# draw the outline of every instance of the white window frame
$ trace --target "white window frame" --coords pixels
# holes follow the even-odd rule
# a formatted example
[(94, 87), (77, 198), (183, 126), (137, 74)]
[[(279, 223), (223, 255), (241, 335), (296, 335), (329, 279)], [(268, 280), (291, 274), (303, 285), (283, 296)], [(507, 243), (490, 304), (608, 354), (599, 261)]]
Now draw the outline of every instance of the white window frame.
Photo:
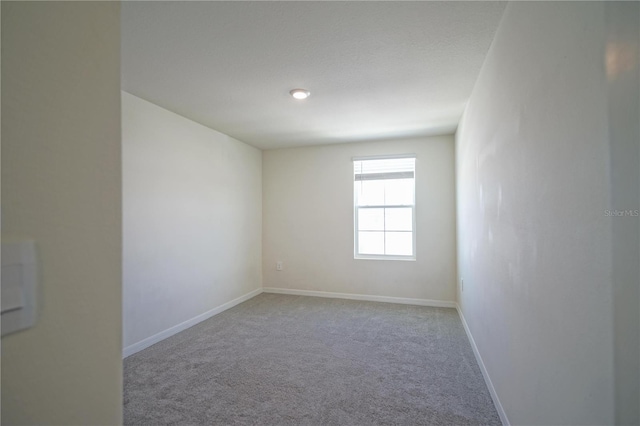
[[(358, 195), (355, 186), (357, 181), (355, 177), (355, 168), (354, 171), (353, 183), (354, 199), (354, 259), (363, 260), (395, 260), (416, 261), (416, 199), (415, 195), (416, 179), (416, 172), (417, 166), (414, 164), (413, 179), (413, 204), (409, 205), (382, 205), (358, 206)], [(403, 232), (412, 232), (412, 255), (394, 255), (362, 254), (358, 252), (359, 244), (358, 211), (363, 208), (381, 208), (385, 209), (390, 208), (411, 208), (412, 212), (412, 230)], [(403, 154), (399, 155), (367, 156), (355, 157), (351, 158), (355, 166), (355, 161), (380, 160), (407, 158), (414, 158), (417, 165), (417, 159), (415, 154)], [(386, 237), (386, 230), (384, 230), (385, 235)]]

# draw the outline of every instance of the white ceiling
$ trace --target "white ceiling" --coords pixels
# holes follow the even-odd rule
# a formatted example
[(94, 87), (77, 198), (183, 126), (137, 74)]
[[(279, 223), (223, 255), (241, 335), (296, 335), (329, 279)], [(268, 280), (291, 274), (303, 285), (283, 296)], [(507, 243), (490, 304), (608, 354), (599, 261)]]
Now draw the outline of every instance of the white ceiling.
[[(122, 86), (124, 90), (261, 149), (450, 133), (455, 130), (504, 10), (505, 2), (122, 2)], [(295, 101), (288, 93), (293, 87), (311, 90), (311, 96), (306, 101)]]

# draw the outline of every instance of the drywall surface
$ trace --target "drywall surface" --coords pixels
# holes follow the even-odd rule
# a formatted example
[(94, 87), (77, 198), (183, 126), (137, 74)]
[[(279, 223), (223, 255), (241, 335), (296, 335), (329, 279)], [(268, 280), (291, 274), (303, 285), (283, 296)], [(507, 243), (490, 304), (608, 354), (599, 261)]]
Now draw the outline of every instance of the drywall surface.
[[(422, 299), (455, 301), (455, 226), (454, 143), (452, 135), (417, 139), (319, 146), (263, 151), (263, 275), (265, 287)], [(352, 157), (359, 156), (402, 154), (416, 153), (416, 261), (354, 259), (354, 231), (353, 168)], [(283, 261), (283, 271), (276, 271), (276, 261)]]
[(460, 305), (510, 424), (612, 424), (614, 420), (613, 335), (611, 283), (611, 220), (604, 212), (609, 209), (610, 175), (606, 76), (604, 62), (605, 40), (605, 17), (603, 3), (545, 2), (515, 2), (509, 4), (465, 112), (456, 136), (456, 156), (459, 278), (464, 279), (464, 291), (459, 290)]
[(191, 319), (261, 287), (262, 161), (261, 151), (127, 93), (122, 92), (123, 132), (123, 267), (124, 347), (129, 346)]
[(615, 423), (622, 425), (640, 425), (640, 391), (640, 306), (638, 302), (640, 282), (640, 119), (640, 67), (640, 6), (638, 2), (607, 2), (605, 7), (606, 19), (606, 50), (607, 92), (611, 157), (611, 200), (610, 204), (613, 244), (613, 276), (615, 376), (616, 383), (615, 394), (616, 412)]
[(2, 235), (35, 238), (39, 261), (38, 321), (34, 328), (2, 337), (2, 424), (20, 424), (79, 425), (118, 424), (122, 423), (121, 252), (120, 62), (120, 5), (116, 2), (2, 2)]

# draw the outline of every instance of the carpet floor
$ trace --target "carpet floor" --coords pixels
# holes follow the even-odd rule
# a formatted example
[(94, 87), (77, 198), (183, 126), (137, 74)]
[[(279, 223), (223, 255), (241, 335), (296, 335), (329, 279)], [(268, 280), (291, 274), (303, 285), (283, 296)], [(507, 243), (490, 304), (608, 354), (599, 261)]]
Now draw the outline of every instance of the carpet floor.
[(262, 294), (127, 358), (124, 362), (124, 425), (464, 425), (501, 425), (457, 312), (453, 309), (335, 299), (269, 294)]

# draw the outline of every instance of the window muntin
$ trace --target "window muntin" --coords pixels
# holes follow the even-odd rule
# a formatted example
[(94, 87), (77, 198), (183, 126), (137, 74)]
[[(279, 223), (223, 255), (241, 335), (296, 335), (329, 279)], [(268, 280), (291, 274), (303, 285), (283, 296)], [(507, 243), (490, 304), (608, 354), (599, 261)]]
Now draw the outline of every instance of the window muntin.
[(410, 260), (415, 259), (415, 156), (372, 158), (354, 159), (354, 222), (355, 226), (354, 247), (355, 258), (405, 259)]

